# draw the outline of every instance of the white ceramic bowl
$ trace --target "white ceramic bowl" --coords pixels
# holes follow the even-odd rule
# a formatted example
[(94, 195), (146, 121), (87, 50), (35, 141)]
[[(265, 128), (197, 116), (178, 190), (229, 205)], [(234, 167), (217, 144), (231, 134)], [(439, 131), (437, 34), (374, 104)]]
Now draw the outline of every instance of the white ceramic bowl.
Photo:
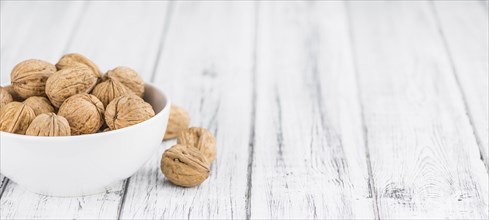
[(63, 137), (42, 137), (22, 135), (0, 132), (0, 172), (15, 182), (31, 191), (45, 195), (60, 196), (75, 196), (88, 195), (103, 192), (111, 185), (128, 177), (135, 173), (152, 155), (156, 153), (166, 129), (168, 121), (170, 108), (170, 100), (158, 89), (154, 85), (146, 84), (145, 89), (145, 100), (152, 105), (156, 115), (147, 121), (125, 128), (108, 132), (86, 135)]

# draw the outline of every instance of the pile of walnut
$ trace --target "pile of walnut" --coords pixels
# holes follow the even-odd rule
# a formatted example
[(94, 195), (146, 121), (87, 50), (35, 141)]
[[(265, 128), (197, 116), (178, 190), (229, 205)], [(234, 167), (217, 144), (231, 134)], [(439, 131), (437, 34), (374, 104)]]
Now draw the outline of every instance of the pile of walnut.
[(36, 136), (64, 136), (88, 134), (123, 128), (145, 121), (155, 115), (151, 105), (142, 100), (144, 93), (144, 80), (133, 70), (126, 67), (118, 67), (103, 74), (95, 64), (87, 58), (79, 54), (67, 54), (62, 57), (56, 65), (40, 60), (30, 59), (17, 64), (11, 72), (11, 85), (0, 89), (0, 130), (6, 132)]
[(177, 137), (177, 144), (166, 150), (162, 156), (161, 161), (161, 170), (168, 180), (177, 185), (187, 187), (197, 186), (208, 178), (210, 171), (210, 166), (216, 157), (216, 142), (214, 137), (207, 129), (195, 127), (189, 128), (190, 119), (188, 113), (183, 109), (177, 106), (173, 105), (171, 107), (170, 116), (164, 140)]

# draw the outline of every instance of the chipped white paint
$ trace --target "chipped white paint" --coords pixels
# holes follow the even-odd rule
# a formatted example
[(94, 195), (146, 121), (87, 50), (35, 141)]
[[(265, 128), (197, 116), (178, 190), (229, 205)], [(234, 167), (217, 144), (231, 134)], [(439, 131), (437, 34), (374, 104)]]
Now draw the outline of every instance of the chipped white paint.
[(475, 219), (488, 217), (488, 175), (480, 154), (488, 162), (488, 24), (487, 1), (474, 2), (337, 2), (331, 1), (305, 2), (139, 2), (27, 2), (1, 1), (1, 29), (0, 84), (8, 84), (10, 71), (17, 62), (30, 58), (40, 58), (54, 63), (64, 52), (79, 52), (94, 60), (104, 72), (119, 65), (132, 67), (166, 91), (174, 102), (188, 109), (193, 125), (206, 127), (217, 135), (218, 156), (209, 179), (197, 188), (181, 188), (168, 183), (159, 170), (159, 159), (164, 150), (174, 144), (174, 140), (164, 142), (152, 159), (125, 183), (118, 183), (104, 194), (74, 198), (54, 198), (31, 193), (0, 175), (0, 219), (103, 219), (261, 218), (436, 218)]

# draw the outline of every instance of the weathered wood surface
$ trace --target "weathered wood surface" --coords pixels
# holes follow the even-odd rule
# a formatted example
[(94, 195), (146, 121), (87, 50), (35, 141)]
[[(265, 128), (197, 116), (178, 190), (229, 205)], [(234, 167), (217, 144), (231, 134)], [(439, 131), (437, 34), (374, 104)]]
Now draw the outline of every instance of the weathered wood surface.
[(64, 52), (79, 52), (92, 59), (105, 71), (120, 65), (132, 67), (169, 94), (173, 102), (187, 109), (192, 117), (191, 125), (207, 127), (217, 137), (218, 155), (208, 180), (196, 188), (180, 188), (169, 183), (159, 171), (160, 154), (176, 141), (165, 141), (153, 158), (129, 179), (114, 186), (104, 194), (73, 198), (56, 198), (34, 194), (0, 175), (0, 219), (104, 219), (263, 218), (283, 219), (288, 218), (360, 218), (364, 219), (425, 218), (488, 219), (488, 208), (488, 102), (489, 52), (488, 1), (446, 2), (411, 1), (397, 2), (361, 1), (346, 2), (323, 1), (311, 2), (157, 2), (27, 2), (1, 1), (0, 84), (8, 84), (12, 67), (23, 59), (38, 58), (55, 63)]

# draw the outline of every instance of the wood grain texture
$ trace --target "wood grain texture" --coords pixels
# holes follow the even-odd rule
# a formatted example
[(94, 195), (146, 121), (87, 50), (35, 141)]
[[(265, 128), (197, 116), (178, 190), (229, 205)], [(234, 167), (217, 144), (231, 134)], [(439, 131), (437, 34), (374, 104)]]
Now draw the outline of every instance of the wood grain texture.
[(205, 218), (218, 219), (245, 218), (248, 148), (251, 105), (251, 85), (254, 26), (254, 2), (176, 2), (175, 8), (165, 40), (155, 79), (155, 83), (172, 97), (173, 103), (181, 106), (189, 111), (191, 118), (191, 126), (207, 127), (217, 138), (217, 160), (212, 164), (210, 177), (200, 186), (192, 188), (176, 187), (165, 179), (159, 168), (161, 156), (164, 150), (174, 144), (175, 140), (165, 142), (152, 160), (130, 179), (125, 202), (121, 214), (121, 219), (198, 219)]
[(488, 219), (488, 178), (467, 116), (464, 109), (463, 98), (459, 91), (453, 71), (429, 3), (416, 1), (412, 2), (350, 2), (352, 31), (356, 64), (368, 143), (376, 192), (378, 192), (379, 212), (381, 218), (401, 218), (405, 219), (418, 218)]
[[(40, 44), (32, 45), (40, 54), (51, 55), (50, 61), (54, 63), (64, 52), (75, 52), (84, 54), (98, 64), (103, 71), (120, 65), (129, 66), (138, 71), (146, 80), (150, 79), (156, 59), (158, 48), (153, 46), (159, 44), (160, 34), (164, 28), (164, 22), (168, 2), (153, 2), (145, 4), (106, 2), (92, 2), (86, 7), (76, 4), (69, 7), (52, 3), (43, 3), (43, 7), (57, 7), (60, 12), (78, 14), (66, 9), (73, 7), (83, 11), (83, 16), (81, 20), (70, 23), (61, 23), (58, 32), (53, 31), (52, 38), (57, 40), (57, 34), (63, 34), (63, 28), (67, 29), (67, 35), (59, 38), (65, 40), (52, 43), (60, 48), (53, 50), (50, 44)], [(1, 198), (1, 208), (0, 219), (30, 219), (34, 218), (45, 219), (62, 218), (99, 219), (113, 219), (118, 217), (124, 192), (124, 184), (120, 182), (107, 189), (107, 193), (91, 196), (72, 198), (58, 198), (39, 195), (27, 191), (10, 181)], [(41, 27), (53, 26), (53, 20), (62, 20), (63, 14), (56, 14), (46, 15), (50, 10), (39, 15), (38, 8), (26, 5), (19, 10), (35, 10), (37, 14), (33, 11), (33, 17), (29, 19), (31, 27), (38, 31), (28, 35), (29, 39), (24, 41), (30, 42), (37, 34), (49, 38)], [(28, 47), (20, 47), (27, 52), (32, 50)], [(102, 20), (108, 25), (99, 25)], [(16, 42), (11, 38), (8, 42)], [(134, 32), (128, 34), (128, 29)], [(34, 57), (38, 54), (28, 54)], [(43, 19), (36, 19), (37, 15)], [(122, 49), (119, 45), (126, 45)], [(35, 29), (38, 25), (39, 30)]]
[(369, 180), (359, 107), (350, 52), (348, 25), (344, 4), (337, 2), (290, 2), (286, 4), (266, 2), (260, 5), (258, 25), (257, 78), (257, 89), (256, 124), (251, 195), (251, 218), (266, 219), (315, 218), (319, 219), (332, 218), (374, 218), (374, 204), (369, 188)]
[(482, 158), (485, 162), (486, 168), (488, 168), (489, 158), (489, 20), (487, 11), (482, 10), (478, 2), (434, 2), (434, 10), (436, 18), (440, 26), (440, 31), (452, 64), (455, 77), (461, 89), (467, 110), (467, 114), (474, 129), (474, 133), (480, 149)]

